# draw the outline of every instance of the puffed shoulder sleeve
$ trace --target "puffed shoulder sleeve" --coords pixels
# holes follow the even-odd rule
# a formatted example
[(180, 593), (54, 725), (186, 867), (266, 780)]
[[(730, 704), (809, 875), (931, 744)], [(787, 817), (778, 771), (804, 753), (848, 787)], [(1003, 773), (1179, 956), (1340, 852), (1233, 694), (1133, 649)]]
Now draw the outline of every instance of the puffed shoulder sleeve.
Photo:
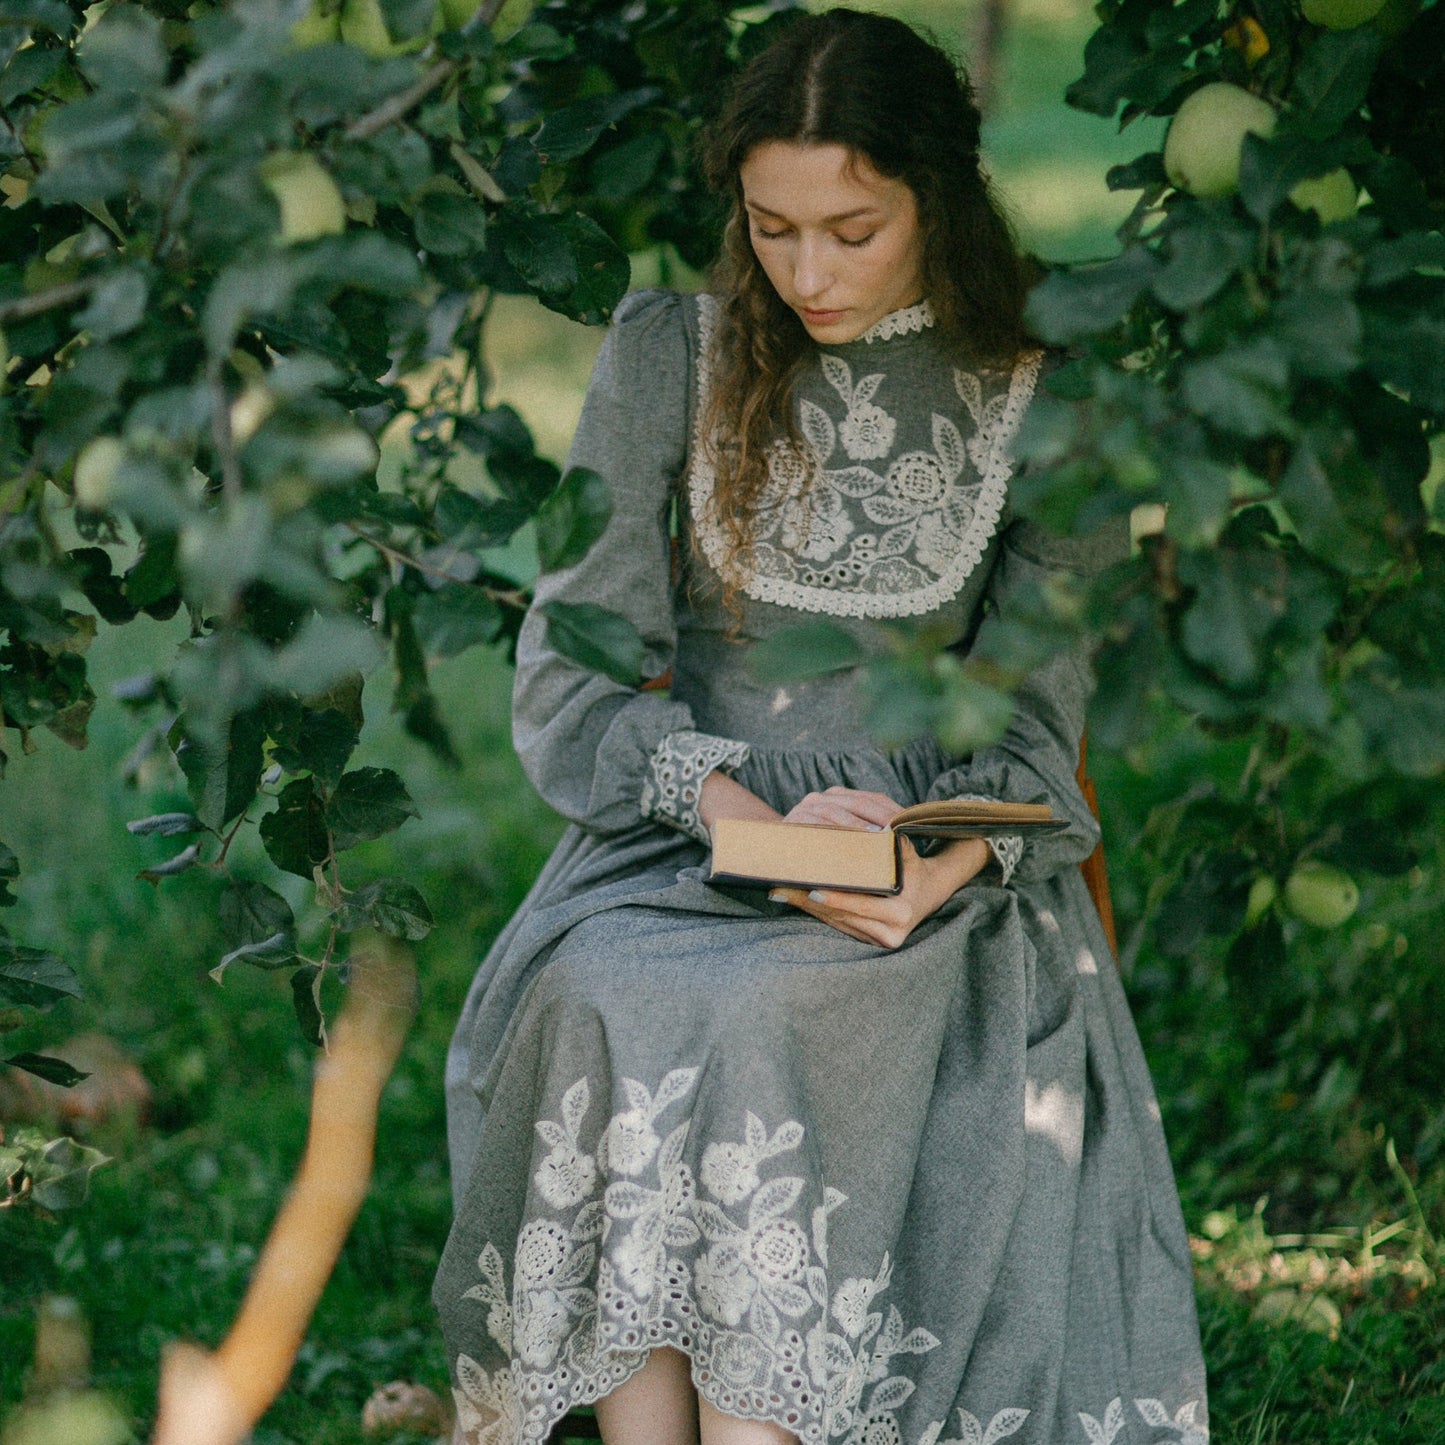
[(639, 292), (623, 300), (598, 356), (567, 463), (597, 471), (608, 483), (614, 508), (607, 529), (579, 563), (540, 576), (518, 643), (513, 703), (513, 738), (522, 765), (543, 798), (564, 817), (596, 832), (617, 833), (653, 818), (698, 835), (695, 804), (703, 776), (715, 766), (735, 766), (747, 753), (745, 745), (696, 733), (689, 708), (665, 695), (627, 687), (589, 669), (549, 646), (544, 608), (552, 602), (587, 603), (621, 614), (636, 627), (644, 643), (643, 677), (660, 676), (672, 663), (676, 633), (671, 575), (670, 508), (687, 453), (692, 356), (683, 298), (664, 292)]
[[(985, 797), (1017, 802), (1046, 802), (1068, 825), (1063, 831), (1028, 840), (1000, 839), (995, 850), (1005, 877), (1024, 882), (1043, 878), (1089, 857), (1099, 838), (1099, 829), (1077, 783), (1079, 751), (1092, 675), (1084, 648), (1072, 648), (1059, 653), (1029, 674), (1016, 692), (1013, 718), (997, 744), (979, 750), (942, 774), (931, 787), (929, 798)], [(1014, 611), (1035, 610), (1040, 591), (1056, 572), (1090, 575), (1129, 555), (1128, 518), (1123, 518), (1084, 538), (1056, 537), (1023, 518), (1011, 521), (1005, 530), (990, 579), (983, 618), (971, 650), (987, 654)]]

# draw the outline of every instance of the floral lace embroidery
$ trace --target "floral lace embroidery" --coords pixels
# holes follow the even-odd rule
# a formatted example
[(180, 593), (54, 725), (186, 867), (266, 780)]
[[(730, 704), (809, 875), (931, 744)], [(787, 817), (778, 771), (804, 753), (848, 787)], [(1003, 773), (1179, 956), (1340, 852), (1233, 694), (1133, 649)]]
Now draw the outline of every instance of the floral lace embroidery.
[(1001, 870), (1001, 883), (1006, 885), (1022, 858), (1024, 845), (1023, 836), (1015, 835), (990, 837), (987, 841), (990, 849)]
[(831, 1288), (828, 1273), (828, 1220), (847, 1198), (831, 1187), (810, 1198), (806, 1179), (763, 1167), (799, 1151), (806, 1131), (793, 1119), (773, 1127), (747, 1112), (741, 1139), (713, 1141), (703, 1150), (696, 1179), (684, 1158), (691, 1120), (659, 1128), (660, 1119), (691, 1093), (700, 1070), (684, 1067), (667, 1073), (653, 1093), (638, 1080), (622, 1079), (626, 1106), (583, 1139), (593, 1092), (583, 1076), (562, 1097), (558, 1118), (535, 1125), (547, 1152), (532, 1175), (539, 1197), (556, 1218), (540, 1212), (524, 1224), (516, 1240), (510, 1293), (500, 1251), (489, 1241), (477, 1261), (481, 1280), (462, 1296), (486, 1308), (485, 1331), (508, 1361), (491, 1373), (465, 1353), (454, 1361), (460, 1438), (471, 1445), (544, 1440), (567, 1409), (599, 1398), (641, 1368), (651, 1347), (669, 1344), (690, 1354), (697, 1388), (717, 1409), (741, 1418), (770, 1420), (797, 1434), (804, 1445), (869, 1445), (902, 1439), (896, 1412), (915, 1392), (904, 1361), (935, 1349), (940, 1341), (925, 1328), (907, 1329), (897, 1307), (883, 1304), (893, 1269), (886, 1253), (873, 1277), (846, 1278)]
[[(759, 500), (754, 541), (744, 556), (731, 559), (726, 534), (714, 511), (715, 472), (701, 431), (695, 432), (689, 471), (689, 497), (701, 548), (714, 569), (734, 576), (741, 591), (756, 600), (832, 615), (881, 618), (917, 615), (933, 610), (954, 596), (979, 563), (998, 525), (1013, 464), (1009, 451), (1036, 383), (1043, 353), (1028, 353), (1016, 363), (1005, 389), (985, 399), (982, 377), (956, 368), (953, 386), (975, 426), (966, 442), (953, 419), (934, 412), (930, 450), (904, 451), (881, 472), (866, 464), (886, 459), (896, 439), (896, 420), (876, 399), (886, 375), (870, 374), (855, 381), (847, 359), (823, 351), (822, 373), (846, 408), (840, 422), (807, 397), (799, 401), (801, 448), (779, 439), (768, 458), (769, 482)], [(708, 358), (715, 315), (712, 298), (699, 297), (698, 427), (705, 413), (711, 375)], [(919, 329), (932, 319), (903, 323), (904, 311), (877, 324)], [(834, 464), (840, 442), (847, 464)]]
[(748, 744), (688, 730), (666, 734), (649, 758), (640, 801), (643, 816), (669, 825), (706, 844), (710, 841), (708, 832), (697, 811), (703, 782), (710, 773), (719, 768), (734, 769), (747, 759), (751, 751)]
[(896, 336), (919, 332), (935, 324), (936, 317), (929, 301), (925, 299), (915, 305), (889, 313), (864, 332), (859, 339), (867, 343), (891, 339)]
[[(1020, 835), (1003, 835), (986, 838), (986, 842), (1001, 871), (1000, 884), (1006, 885), (1022, 858), (1024, 849), (1024, 838)], [(982, 795), (972, 794), (957, 795), (958, 801), (990, 801)]]
[(920, 1438), (919, 1445), (991, 1445), (1017, 1433), (1023, 1426), (1032, 1412), (1027, 1409), (1012, 1407), (997, 1411), (986, 1426), (968, 1410), (960, 1408), (955, 1411), (961, 1432), (958, 1437), (946, 1440), (940, 1438), (945, 1422), (936, 1422), (928, 1428)]
[[(1202, 1401), (1191, 1399), (1179, 1407), (1172, 1419), (1161, 1400), (1148, 1398), (1136, 1399), (1134, 1403), (1145, 1423), (1157, 1429), (1165, 1429), (1178, 1436), (1177, 1445), (1209, 1445), (1209, 1432), (1207, 1426), (1195, 1421)], [(1116, 1397), (1108, 1403), (1102, 1421), (1085, 1412), (1079, 1412), (1079, 1419), (1084, 1429), (1088, 1445), (1113, 1445), (1125, 1425), (1123, 1398)]]

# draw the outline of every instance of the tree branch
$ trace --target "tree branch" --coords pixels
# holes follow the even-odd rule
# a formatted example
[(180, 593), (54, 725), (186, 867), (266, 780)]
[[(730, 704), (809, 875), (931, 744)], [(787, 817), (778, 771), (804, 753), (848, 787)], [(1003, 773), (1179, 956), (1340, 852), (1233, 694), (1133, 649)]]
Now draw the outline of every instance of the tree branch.
[(0, 302), (0, 325), (29, 319), (47, 311), (72, 304), (85, 298), (94, 288), (100, 278), (93, 276), (67, 283), (42, 291)]
[[(460, 68), (459, 62), (448, 59), (436, 63), (408, 88), (391, 97), (353, 123), (344, 133), (344, 139), (354, 142), (369, 139), (402, 118)], [(461, 29), (466, 32), (489, 27), (502, 8), (504, 0), (485, 0)]]

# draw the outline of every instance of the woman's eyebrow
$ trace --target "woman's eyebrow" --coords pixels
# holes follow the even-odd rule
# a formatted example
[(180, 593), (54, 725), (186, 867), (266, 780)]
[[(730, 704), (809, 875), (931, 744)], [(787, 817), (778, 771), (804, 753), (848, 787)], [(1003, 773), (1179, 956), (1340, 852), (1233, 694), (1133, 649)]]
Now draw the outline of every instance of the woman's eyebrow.
[[(822, 225), (834, 225), (861, 217), (879, 214), (879, 208), (870, 205), (823, 218)], [(787, 217), (756, 202), (745, 200), (745, 207), (750, 211), (778, 220), (787, 220)]]

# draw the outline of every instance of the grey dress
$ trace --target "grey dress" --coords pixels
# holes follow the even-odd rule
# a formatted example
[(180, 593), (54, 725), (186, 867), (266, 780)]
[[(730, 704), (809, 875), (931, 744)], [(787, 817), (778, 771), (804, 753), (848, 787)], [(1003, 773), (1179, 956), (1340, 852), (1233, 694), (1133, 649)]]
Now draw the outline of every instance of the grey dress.
[[(515, 697), (515, 744), (538, 791), (573, 825), (479, 970), (450, 1053), (447, 1084), (456, 1217), (435, 1284), (465, 1443), (541, 1441), (568, 1408), (608, 1393), (662, 1344), (686, 1352), (699, 1393), (727, 1414), (778, 1422), (810, 1445), (1204, 1445), (1208, 1431), (1188, 1246), (1147, 1070), (1100, 924), (1077, 868), (1098, 837), (1075, 780), (1087, 672), (1068, 654), (1027, 679), (1013, 722), (997, 746), (957, 759), (930, 739), (884, 752), (866, 734), (850, 673), (779, 687), (751, 682), (718, 584), (727, 549), (712, 508), (712, 473), (695, 431), (708, 384), (709, 299), (652, 292), (628, 298), (597, 363), (571, 457), (609, 479), (616, 509), (605, 535), (578, 566), (540, 579), (537, 601), (590, 601), (626, 614), (643, 635), (649, 676), (673, 668), (670, 694), (624, 688), (550, 650), (535, 611), (520, 637)], [(741, 592), (745, 639), (824, 616), (875, 649), (888, 626), (926, 625), (957, 639), (981, 638), (1057, 569), (1107, 561), (1116, 538), (1061, 542), (1009, 516), (1010, 443), (1034, 388), (1040, 357), (998, 374), (957, 371), (943, 355), (926, 304), (888, 316), (858, 341), (822, 350), (798, 387), (798, 442), (778, 441)], [(993, 864), (894, 950), (866, 945), (766, 896), (710, 888), (696, 802), (703, 778), (718, 766), (780, 810), (831, 784), (885, 792), (900, 803), (965, 795), (1048, 801), (1070, 826), (1046, 839), (1000, 841)], [(674, 506), (687, 542), (679, 567), (668, 560)]]

